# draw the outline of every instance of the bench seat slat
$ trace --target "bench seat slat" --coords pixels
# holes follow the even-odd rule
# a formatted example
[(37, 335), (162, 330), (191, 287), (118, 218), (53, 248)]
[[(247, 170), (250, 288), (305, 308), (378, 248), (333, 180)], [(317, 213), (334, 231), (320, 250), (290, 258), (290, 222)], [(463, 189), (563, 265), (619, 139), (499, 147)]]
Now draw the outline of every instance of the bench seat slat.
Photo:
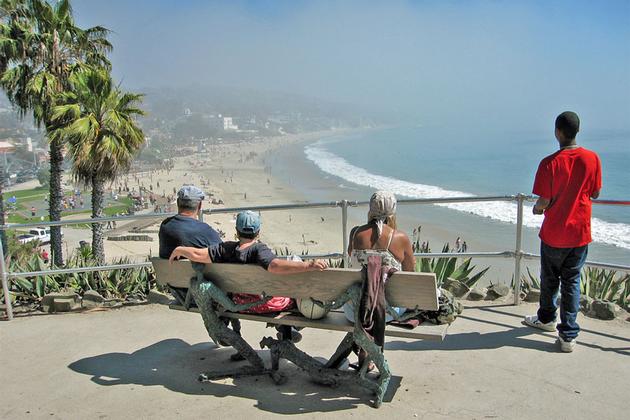
[[(254, 314), (244, 313), (221, 312), (220, 316), (228, 318), (235, 318), (245, 320), (270, 323), (281, 325), (287, 325), (345, 332), (352, 332), (354, 329), (354, 325), (348, 321), (343, 313), (339, 312), (330, 312), (325, 318), (317, 320), (313, 320), (286, 312), (275, 315)], [(387, 325), (385, 333), (386, 336), (394, 337), (442, 341), (447, 333), (448, 325), (442, 325), (424, 324), (412, 330)], [(171, 309), (186, 311), (184, 307), (180, 305), (170, 305)], [(196, 307), (189, 310), (191, 312), (200, 312)]]
[[(361, 281), (360, 269), (328, 269), (324, 271), (309, 272), (286, 275), (275, 275), (256, 265), (228, 264), (207, 264), (205, 271), (205, 276), (226, 292), (260, 294), (264, 291), (269, 296), (288, 296), (294, 298), (312, 298), (322, 301), (332, 301), (353, 284)], [(438, 310), (438, 304), (435, 274), (429, 273), (397, 272), (389, 280), (386, 287), (386, 296), (389, 303), (394, 306), (427, 310)], [(189, 287), (190, 279), (195, 273), (190, 262), (186, 260), (175, 261), (172, 265), (167, 259), (151, 258), (155, 270), (158, 284), (185, 288)]]

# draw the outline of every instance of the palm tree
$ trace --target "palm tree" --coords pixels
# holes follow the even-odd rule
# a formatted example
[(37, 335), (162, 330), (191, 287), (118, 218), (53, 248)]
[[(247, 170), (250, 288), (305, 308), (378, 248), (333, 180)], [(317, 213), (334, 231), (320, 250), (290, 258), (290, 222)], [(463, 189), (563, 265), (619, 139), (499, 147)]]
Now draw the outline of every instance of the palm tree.
[[(144, 143), (144, 135), (135, 118), (145, 114), (139, 107), (143, 95), (124, 92), (114, 85), (108, 71), (101, 68), (86, 68), (70, 77), (72, 90), (59, 96), (57, 105), (52, 109), (52, 120), (58, 127), (51, 134), (51, 139), (66, 139), (72, 162), (72, 172), (75, 180), (92, 187), (92, 218), (98, 218), (103, 216), (105, 186), (108, 181), (112, 181), (121, 173), (127, 171), (133, 160)], [(95, 259), (100, 264), (104, 262), (103, 236), (103, 224), (92, 224), (92, 248)]]
[[(45, 0), (0, 0), (0, 84), (13, 104), (23, 116), (31, 111), (38, 126), (43, 126), (48, 134), (56, 128), (51, 118), (51, 112), (57, 97), (69, 88), (69, 80), (72, 74), (78, 71), (86, 64), (111, 68), (105, 54), (111, 50), (111, 45), (107, 40), (108, 30), (99, 26), (86, 29), (81, 29), (75, 25), (69, 0), (60, 0), (53, 5)], [(50, 147), (50, 182), (49, 213), (51, 221), (58, 221), (61, 217), (61, 205), (63, 194), (61, 185), (64, 139), (60, 137), (53, 139), (48, 136)], [(51, 230), (51, 247), (53, 264), (59, 266), (63, 264), (61, 229), (54, 226)]]
[[(0, 165), (0, 225), (5, 225), (5, 220), (4, 199), (3, 199), (5, 176), (5, 170), (4, 165)], [(0, 230), (0, 243), (3, 248), (3, 252), (5, 253), (7, 252), (6, 231), (4, 230)]]

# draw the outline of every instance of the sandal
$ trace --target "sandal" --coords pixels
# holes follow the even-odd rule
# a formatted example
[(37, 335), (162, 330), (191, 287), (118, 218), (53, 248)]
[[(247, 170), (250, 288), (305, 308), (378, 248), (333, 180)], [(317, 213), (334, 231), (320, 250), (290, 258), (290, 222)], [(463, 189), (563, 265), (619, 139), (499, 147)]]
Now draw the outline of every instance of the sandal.
[[(352, 363), (348, 365), (348, 366), (353, 369), (359, 371), (361, 367), (361, 363), (352, 364)], [(366, 372), (371, 372), (375, 369), (375, 365), (374, 363), (370, 361), (367, 368)]]

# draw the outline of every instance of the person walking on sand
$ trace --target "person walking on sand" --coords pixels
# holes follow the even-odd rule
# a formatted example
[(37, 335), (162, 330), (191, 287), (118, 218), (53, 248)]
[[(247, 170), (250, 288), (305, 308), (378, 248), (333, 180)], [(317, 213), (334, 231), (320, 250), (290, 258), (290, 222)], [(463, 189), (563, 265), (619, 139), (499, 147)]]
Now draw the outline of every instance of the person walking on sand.
[[(555, 136), (560, 146), (560, 150), (542, 160), (539, 165), (534, 182), (533, 193), (539, 197), (533, 208), (533, 214), (544, 214), (544, 219), (539, 235), (541, 242), (541, 290), (539, 308), (536, 315), (526, 316), (523, 322), (527, 325), (547, 331), (558, 330), (558, 343), (562, 352), (573, 352), (580, 329), (577, 320), (580, 296), (580, 272), (588, 254), (588, 245), (591, 241), (591, 200), (598, 198), (602, 187), (600, 159), (596, 153), (578, 146), (575, 139), (578, 132), (580, 122), (576, 113), (566, 111), (557, 117), (555, 123)], [(561, 293), (560, 322), (556, 326), (557, 297), (559, 288)]]

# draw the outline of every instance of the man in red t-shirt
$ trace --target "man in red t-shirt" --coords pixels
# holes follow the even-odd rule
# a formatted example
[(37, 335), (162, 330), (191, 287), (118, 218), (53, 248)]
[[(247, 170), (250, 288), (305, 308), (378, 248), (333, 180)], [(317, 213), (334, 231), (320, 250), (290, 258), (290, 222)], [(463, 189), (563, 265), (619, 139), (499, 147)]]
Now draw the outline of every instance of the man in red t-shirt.
[[(579, 118), (574, 112), (564, 112), (557, 117), (555, 124), (555, 135), (560, 146), (560, 150), (542, 160), (537, 171), (533, 189), (533, 193), (539, 197), (533, 209), (533, 214), (544, 214), (544, 220), (539, 235), (541, 239), (541, 288), (540, 303), (537, 315), (525, 316), (524, 324), (548, 331), (559, 330), (558, 342), (562, 351), (571, 352), (575, 346), (575, 340), (580, 330), (576, 320), (579, 309), (580, 291), (580, 271), (587, 257), (588, 245), (591, 241), (591, 199), (598, 198), (601, 187), (601, 161), (596, 153), (578, 146), (575, 139), (576, 135), (579, 130)], [(556, 325), (557, 297), (559, 288), (561, 292), (560, 323)]]

